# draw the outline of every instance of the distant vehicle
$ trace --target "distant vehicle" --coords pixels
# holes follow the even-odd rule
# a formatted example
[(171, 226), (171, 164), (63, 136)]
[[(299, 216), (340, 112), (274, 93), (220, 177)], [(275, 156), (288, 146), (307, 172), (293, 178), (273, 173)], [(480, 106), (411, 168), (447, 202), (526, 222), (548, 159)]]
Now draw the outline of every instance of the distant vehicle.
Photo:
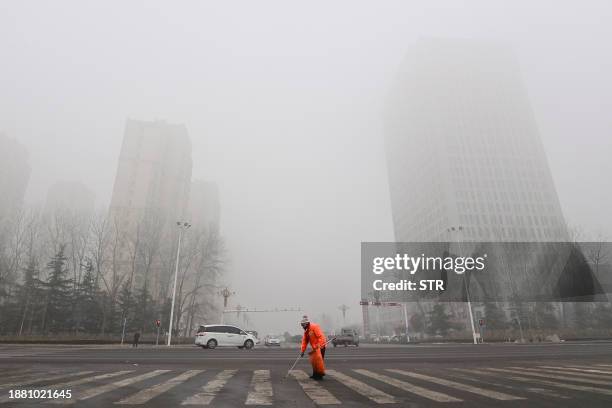
[(340, 334), (333, 339), (332, 342), (333, 346), (336, 347), (339, 345), (343, 345), (346, 347), (349, 345), (353, 345), (357, 347), (359, 346), (359, 338), (358, 334), (355, 330), (351, 329), (342, 329)]
[(229, 325), (218, 325), (203, 325), (199, 326), (195, 339), (195, 344), (203, 348), (214, 349), (217, 347), (237, 347), (241, 349), (252, 349), (257, 342), (257, 338), (251, 334), (235, 326)]
[(280, 346), (281, 344), (281, 339), (275, 336), (266, 336), (265, 340), (264, 341), (265, 346)]

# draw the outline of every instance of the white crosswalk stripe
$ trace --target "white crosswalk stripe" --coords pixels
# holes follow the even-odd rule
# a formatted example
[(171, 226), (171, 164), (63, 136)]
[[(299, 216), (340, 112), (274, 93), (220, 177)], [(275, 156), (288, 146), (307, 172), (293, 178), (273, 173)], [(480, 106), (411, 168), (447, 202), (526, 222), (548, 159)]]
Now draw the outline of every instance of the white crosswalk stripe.
[(189, 370), (167, 381), (146, 389), (144, 389), (133, 395), (116, 402), (116, 404), (136, 405), (145, 403), (157, 396), (184, 382), (205, 370)]
[[(525, 386), (518, 388), (518, 387), (498, 382), (491, 381), (490, 377), (490, 373), (480, 373), (473, 370), (458, 368), (451, 368), (452, 372), (451, 375), (462, 380), (470, 382), (475, 382), (479, 384), (485, 384), (501, 388), (509, 389), (518, 392), (527, 392), (544, 396), (563, 399), (568, 399), (569, 397), (557, 393), (552, 390), (548, 389)], [(483, 374), (487, 376), (486, 380), (482, 379)]]
[[(46, 389), (56, 389), (58, 390), (67, 389), (71, 387), (88, 383), (96, 381), (103, 380), (131, 373), (134, 371), (128, 370), (126, 371), (121, 371), (108, 373), (95, 376), (91, 377), (87, 377), (76, 380), (61, 383), (53, 384), (45, 386)], [(8, 396), (6, 396), (0, 399), (0, 403), (4, 403), (10, 400)]]
[(408, 371), (396, 369), (387, 369), (387, 371), (407, 376), (421, 380), (426, 381), (471, 393), (494, 399), (499, 400), (515, 400), (524, 399), (524, 398), (496, 391), (489, 390), (466, 384), (456, 382), (437, 377), (433, 377)]
[(292, 370), (290, 374), (295, 378), (307, 396), (317, 405), (332, 405), (341, 404), (341, 402), (328, 391), (320, 385), (314, 380), (310, 379), (308, 375), (303, 370)]
[(578, 371), (574, 371), (568, 368), (564, 367), (556, 367), (541, 366), (537, 367), (543, 372), (546, 372), (554, 374), (568, 374), (574, 376), (607, 380), (612, 380), (612, 374), (605, 374), (589, 373)]
[(273, 392), (272, 385), (270, 381), (270, 370), (255, 370), (252, 377), (250, 388), (245, 404), (248, 405), (272, 405)]
[(81, 371), (73, 373), (60, 374), (48, 377), (41, 377), (37, 374), (33, 374), (37, 380), (32, 377), (24, 383), (20, 382), (14, 382), (6, 384), (1, 384), (0, 389), (1, 390), (9, 388), (13, 388), (17, 386), (25, 387), (53, 381), (61, 379), (86, 375), (93, 373), (93, 371)]
[(56, 400), (52, 402), (63, 404), (70, 404), (77, 401), (89, 399), (102, 394), (113, 391), (117, 389), (125, 387), (141, 381), (155, 377), (170, 371), (171, 370), (156, 370), (149, 372), (112, 383), (90, 388), (78, 393), (74, 393), (72, 399), (60, 400)]
[(210, 381), (203, 387), (201, 392), (190, 397), (183, 401), (181, 405), (209, 405), (218, 393), (225, 385), (229, 379), (230, 379), (236, 374), (237, 370), (225, 370), (217, 374), (214, 379)]
[[(505, 375), (504, 378), (510, 379), (514, 381), (525, 382), (531, 384), (536, 383), (549, 386), (560, 388), (567, 390), (574, 390), (588, 392), (592, 392), (607, 395), (612, 395), (612, 390), (595, 387), (585, 386), (546, 380), (537, 378), (530, 378), (520, 377), (513, 375)], [(502, 370), (500, 369), (484, 368), (484, 370)]]
[(607, 367), (612, 367), (612, 364), (596, 364), (596, 366)]
[(591, 366), (582, 366), (572, 365), (563, 367), (569, 370), (573, 370), (580, 371), (597, 373), (606, 374), (612, 375), (612, 370), (600, 369), (602, 368), (596, 369)]
[(533, 369), (518, 368), (514, 369), (506, 369), (488, 368), (487, 370), (506, 372), (531, 376), (552, 379), (574, 382), (587, 383), (591, 384), (600, 385), (612, 386), (612, 381), (603, 381), (592, 379), (578, 378), (574, 376), (570, 377), (569, 376), (557, 375)]
[(382, 404), (397, 403), (396, 399), (392, 396), (350, 376), (334, 370), (327, 370), (327, 374), (349, 388), (377, 403)]
[(377, 380), (403, 390), (437, 402), (458, 402), (463, 400), (445, 394), (431, 390), (400, 380), (388, 376), (363, 369), (355, 369), (354, 371), (360, 374)]

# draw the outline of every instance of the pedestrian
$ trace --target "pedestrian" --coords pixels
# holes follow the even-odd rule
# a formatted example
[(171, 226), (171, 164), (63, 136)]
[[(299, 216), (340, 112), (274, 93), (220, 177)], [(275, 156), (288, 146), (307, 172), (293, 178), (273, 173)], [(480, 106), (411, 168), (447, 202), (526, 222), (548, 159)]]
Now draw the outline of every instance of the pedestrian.
[[(326, 338), (321, 329), (320, 326), (314, 323), (310, 322), (308, 316), (304, 315), (300, 323), (304, 331), (301, 348), (301, 356), (303, 357), (309, 343), (313, 352), (320, 351), (322, 359), (324, 359), (326, 347)], [(325, 374), (322, 372), (316, 371), (313, 364), (313, 373), (310, 378), (317, 380), (321, 380)]]
[(137, 330), (134, 334), (132, 347), (138, 347), (139, 340), (140, 336), (140, 333)]

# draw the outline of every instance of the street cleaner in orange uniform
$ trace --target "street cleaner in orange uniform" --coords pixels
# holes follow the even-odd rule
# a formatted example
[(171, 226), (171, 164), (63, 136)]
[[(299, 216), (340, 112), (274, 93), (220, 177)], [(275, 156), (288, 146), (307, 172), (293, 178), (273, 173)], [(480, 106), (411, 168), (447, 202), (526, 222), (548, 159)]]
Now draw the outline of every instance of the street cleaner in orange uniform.
[(309, 354), (311, 358), (311, 363), (313, 367), (313, 373), (310, 378), (317, 380), (321, 380), (325, 374), (323, 361), (325, 354), (326, 344), (327, 340), (319, 325), (316, 324), (309, 321), (308, 317), (304, 315), (301, 321), (301, 325), (304, 330), (301, 347), (301, 356), (303, 357), (309, 342), (312, 350)]

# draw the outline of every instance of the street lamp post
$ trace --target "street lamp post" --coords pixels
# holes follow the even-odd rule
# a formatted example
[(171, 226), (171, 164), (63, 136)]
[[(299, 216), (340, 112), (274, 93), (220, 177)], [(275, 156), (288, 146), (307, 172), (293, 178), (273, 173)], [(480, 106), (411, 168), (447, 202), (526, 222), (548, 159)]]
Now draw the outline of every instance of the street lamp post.
[[(469, 290), (466, 278), (464, 273), (463, 277), (463, 281), (466, 293), (467, 299), (467, 305), (471, 327), (473, 338), (473, 343), (476, 344), (478, 343), (474, 321)], [(460, 226), (456, 228), (454, 227), (449, 228), (448, 233), (457, 231), (457, 232), (461, 233), (464, 227)], [(457, 243), (459, 252), (459, 256), (462, 256), (461, 241), (462, 237), (458, 235)]]
[(179, 267), (180, 255), (181, 243), (183, 231), (191, 227), (191, 225), (187, 222), (177, 222), (177, 226), (179, 227), (179, 235), (178, 240), (176, 260), (174, 280), (173, 291), (171, 306), (169, 325), (169, 330), (167, 342), (167, 346), (171, 345), (172, 330), (173, 322), (173, 318), (175, 302), (176, 293), (177, 279)]

